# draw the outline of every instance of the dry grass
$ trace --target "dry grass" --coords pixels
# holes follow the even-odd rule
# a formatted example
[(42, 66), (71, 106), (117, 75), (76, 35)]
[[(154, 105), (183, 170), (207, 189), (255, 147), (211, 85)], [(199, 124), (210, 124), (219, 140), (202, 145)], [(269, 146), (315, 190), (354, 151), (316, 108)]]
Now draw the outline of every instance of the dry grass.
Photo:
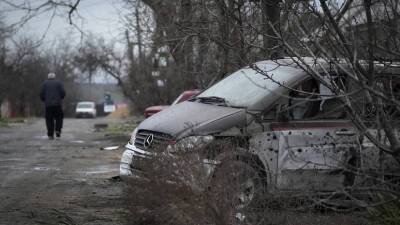
[(107, 117), (112, 118), (126, 118), (130, 116), (130, 112), (128, 107), (118, 107), (115, 112), (110, 113)]
[[(129, 180), (126, 190), (127, 199), (126, 203), (130, 212), (129, 220), (132, 224), (139, 225), (143, 224), (150, 225), (168, 224), (179, 225), (194, 225), (205, 224), (216, 225), (245, 224), (288, 225), (362, 225), (367, 224), (365, 212), (338, 213), (333, 211), (323, 210), (314, 206), (313, 202), (303, 198), (286, 195), (277, 195), (259, 190), (256, 196), (258, 201), (244, 207), (238, 207), (237, 198), (235, 194), (241, 187), (243, 179), (240, 175), (240, 170), (250, 169), (242, 164), (238, 168), (235, 162), (230, 162), (223, 166), (219, 166), (218, 170), (210, 176), (204, 168), (200, 155), (204, 155), (204, 149), (199, 151), (193, 151), (189, 154), (176, 153), (172, 155), (159, 150), (156, 157), (137, 161), (136, 166), (143, 171), (139, 178)], [(250, 174), (246, 172), (241, 174)]]

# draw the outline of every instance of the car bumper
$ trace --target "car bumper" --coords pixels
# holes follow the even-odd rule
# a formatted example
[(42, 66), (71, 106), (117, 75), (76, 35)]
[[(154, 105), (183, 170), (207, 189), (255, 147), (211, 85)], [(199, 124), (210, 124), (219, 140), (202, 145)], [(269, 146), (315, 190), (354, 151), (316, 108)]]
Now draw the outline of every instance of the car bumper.
[(74, 114), (78, 117), (95, 117), (95, 113), (89, 112), (77, 112)]
[(135, 164), (135, 160), (139, 158), (147, 158), (151, 157), (152, 154), (150, 152), (142, 150), (137, 148), (133, 145), (129, 143), (125, 145), (125, 150), (121, 158), (120, 167), (120, 176), (132, 176), (134, 177), (141, 173), (141, 171)]
[[(127, 177), (139, 178), (143, 172), (141, 168), (137, 165), (140, 159), (149, 159), (154, 155), (151, 152), (140, 149), (133, 145), (129, 143), (125, 145), (125, 150), (122, 155), (120, 165), (120, 175), (123, 179)], [(204, 171), (208, 177), (212, 173), (215, 168), (220, 162), (216, 160), (203, 159), (202, 163)]]

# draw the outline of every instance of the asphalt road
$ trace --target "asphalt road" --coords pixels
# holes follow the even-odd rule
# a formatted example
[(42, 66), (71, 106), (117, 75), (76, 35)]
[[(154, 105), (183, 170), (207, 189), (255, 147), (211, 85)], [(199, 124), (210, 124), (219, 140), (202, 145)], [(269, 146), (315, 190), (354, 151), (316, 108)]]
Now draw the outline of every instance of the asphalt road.
[(123, 138), (118, 141), (105, 137), (103, 133), (93, 131), (94, 123), (117, 122), (104, 119), (65, 119), (64, 128), (61, 138), (56, 140), (47, 140), (43, 119), (37, 119), (32, 122), (23, 124), (17, 124), (4, 128), (0, 128), (0, 225), (29, 224), (67, 224), (94, 225), (111, 224), (115, 225), (126, 224), (126, 212), (123, 201), (123, 183), (111, 178), (118, 175), (120, 157), (123, 149), (111, 151), (100, 150), (101, 147), (113, 145), (123, 145)]

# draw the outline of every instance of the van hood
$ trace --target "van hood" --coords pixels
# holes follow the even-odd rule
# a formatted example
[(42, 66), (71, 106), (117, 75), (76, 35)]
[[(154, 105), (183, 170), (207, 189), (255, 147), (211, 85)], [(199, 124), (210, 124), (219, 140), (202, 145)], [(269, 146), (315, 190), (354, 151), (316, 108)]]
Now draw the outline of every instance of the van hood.
[(186, 101), (172, 106), (144, 120), (138, 127), (139, 130), (148, 130), (165, 133), (170, 135), (175, 139), (179, 139), (191, 135), (205, 135), (218, 133), (233, 127), (243, 127), (246, 123), (246, 110), (243, 108), (236, 108), (220, 106), (195, 102)]

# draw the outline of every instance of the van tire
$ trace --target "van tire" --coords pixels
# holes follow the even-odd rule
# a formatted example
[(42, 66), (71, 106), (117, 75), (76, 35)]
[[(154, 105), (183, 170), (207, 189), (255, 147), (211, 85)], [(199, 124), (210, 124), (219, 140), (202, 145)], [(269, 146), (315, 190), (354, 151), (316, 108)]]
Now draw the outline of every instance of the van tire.
[(250, 212), (255, 212), (263, 208), (263, 203), (267, 193), (266, 184), (266, 180), (262, 173), (253, 166), (252, 166), (246, 161), (228, 159), (223, 161), (217, 167), (211, 176), (210, 185), (208, 189), (208, 193), (209, 201), (213, 204), (211, 205), (219, 209), (226, 209), (234, 214)]

